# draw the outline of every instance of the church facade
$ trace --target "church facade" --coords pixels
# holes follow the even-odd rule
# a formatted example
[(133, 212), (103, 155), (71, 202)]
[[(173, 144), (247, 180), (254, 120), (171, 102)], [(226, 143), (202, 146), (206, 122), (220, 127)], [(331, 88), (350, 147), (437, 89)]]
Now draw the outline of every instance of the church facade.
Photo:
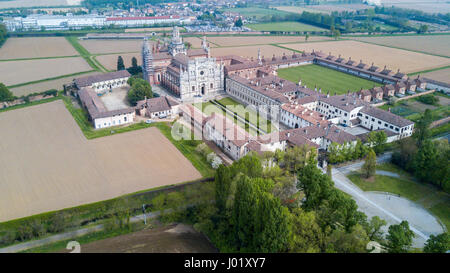
[(174, 27), (171, 42), (169, 45), (162, 46), (158, 43), (151, 48), (147, 40), (144, 41), (142, 52), (143, 66), (142, 64), (144, 78), (152, 84), (160, 84), (182, 100), (186, 100), (205, 96), (209, 97), (214, 96), (224, 90), (224, 64), (210, 57), (210, 50), (204, 38), (201, 49), (186, 49), (177, 27)]

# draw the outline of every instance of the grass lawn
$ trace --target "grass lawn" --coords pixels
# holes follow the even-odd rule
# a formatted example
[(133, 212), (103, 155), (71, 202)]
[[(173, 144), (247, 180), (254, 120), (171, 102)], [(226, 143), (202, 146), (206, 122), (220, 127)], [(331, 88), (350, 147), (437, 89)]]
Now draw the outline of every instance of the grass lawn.
[(348, 178), (356, 185), (365, 191), (379, 191), (397, 194), (421, 205), (427, 209), (434, 215), (441, 220), (444, 225), (450, 230), (450, 195), (438, 189), (431, 185), (421, 183), (414, 181), (413, 177), (408, 173), (394, 165), (389, 163), (385, 163), (377, 166), (377, 170), (383, 170), (393, 172), (399, 174), (400, 178), (379, 175), (375, 175), (375, 180), (372, 182), (367, 181), (357, 172), (348, 175)]
[(302, 32), (309, 31), (307, 32), (316, 31), (325, 31), (325, 29), (318, 27), (298, 22), (292, 21), (294, 22), (275, 22), (267, 23), (251, 24), (247, 24), (246, 27), (248, 27), (254, 30), (259, 31), (276, 31), (297, 32)]
[(301, 79), (303, 85), (307, 85), (308, 88), (314, 89), (316, 85), (318, 89), (322, 87), (322, 93), (330, 92), (330, 95), (338, 94), (345, 94), (349, 89), (352, 93), (358, 91), (362, 88), (365, 89), (369, 89), (375, 86), (381, 86), (381, 84), (331, 69), (317, 65), (311, 64), (312, 65), (297, 66), (297, 67), (278, 69), (278, 76), (287, 80), (297, 83)]
[[(229, 97), (227, 97), (217, 101), (219, 102), (219, 103), (226, 106), (237, 106), (239, 107), (229, 109), (234, 110), (239, 116), (247, 120), (252, 122), (255, 126), (257, 122), (259, 126), (260, 122), (261, 123), (261, 128), (269, 133), (278, 130), (272, 124), (270, 120), (258, 116), (258, 113), (250, 109), (247, 111), (246, 107), (240, 103), (233, 99)], [(265, 128), (262, 126), (263, 124), (267, 124), (267, 128)], [(242, 106), (242, 108), (240, 107), (239, 106)]]
[[(195, 107), (199, 109), (204, 113), (209, 116), (213, 113), (217, 113), (226, 116), (226, 112), (217, 106), (210, 102), (207, 102), (202, 104), (198, 103), (194, 104)], [(233, 118), (229, 116), (226, 117), (232, 120), (239, 126), (244, 129), (252, 135), (257, 135), (257, 133), (255, 129), (249, 128), (246, 124), (239, 120)]]

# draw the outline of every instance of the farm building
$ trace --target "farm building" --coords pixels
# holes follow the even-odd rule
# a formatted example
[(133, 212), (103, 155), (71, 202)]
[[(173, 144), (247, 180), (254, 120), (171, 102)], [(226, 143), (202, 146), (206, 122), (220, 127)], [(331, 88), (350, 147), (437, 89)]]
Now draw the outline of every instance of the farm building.
[(103, 93), (109, 90), (127, 85), (127, 82), (131, 75), (126, 69), (118, 71), (102, 74), (76, 78), (73, 82), (76, 88), (80, 89), (85, 87), (89, 87), (98, 93)]

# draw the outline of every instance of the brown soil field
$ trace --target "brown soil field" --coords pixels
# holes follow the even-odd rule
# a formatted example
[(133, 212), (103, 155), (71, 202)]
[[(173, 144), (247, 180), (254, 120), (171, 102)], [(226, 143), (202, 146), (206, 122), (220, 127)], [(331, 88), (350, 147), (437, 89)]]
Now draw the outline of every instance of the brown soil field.
[(441, 55), (450, 57), (450, 35), (425, 35), (420, 36), (396, 36), (374, 37), (356, 37), (351, 39), (373, 43), (381, 45), (391, 46), (415, 51), (419, 51), (428, 53)]
[(70, 44), (65, 38), (61, 37), (33, 37), (31, 38), (9, 38), (6, 42), (0, 49), (0, 60), (12, 59), (31, 58), (49, 57), (62, 56), (70, 56), (79, 55), (78, 53)]
[(88, 63), (81, 57), (71, 57), (69, 58), (48, 59), (28, 60), (16, 61), (0, 62), (0, 82), (3, 82), (7, 86), (50, 78), (65, 75), (92, 70)]
[(140, 52), (142, 48), (143, 41), (139, 39), (140, 40), (115, 40), (111, 39), (109, 40), (79, 40), (80, 44), (91, 53), (94, 54), (117, 53), (126, 52)]
[(381, 46), (354, 41), (332, 41), (328, 42), (321, 42), (283, 45), (286, 47), (302, 51), (312, 52), (312, 50), (321, 51), (327, 54), (330, 52), (337, 57), (340, 53), (343, 58), (351, 58), (356, 61), (361, 60), (369, 65), (373, 62), (378, 66), (382, 68), (385, 64), (389, 68), (394, 71), (398, 69), (405, 73), (416, 72), (443, 66), (450, 64), (450, 59), (446, 58), (419, 53), (398, 49)]
[(280, 57), (283, 53), (288, 54), (292, 54), (292, 51), (280, 48), (275, 46), (269, 45), (262, 45), (260, 46), (249, 46), (235, 47), (213, 48), (211, 50), (212, 57), (216, 57), (230, 55), (237, 55), (248, 58), (252, 57), (257, 58), (258, 53), (258, 49), (261, 49), (261, 55), (267, 58), (272, 58), (273, 54)]
[[(72, 81), (75, 77), (73, 76), (69, 76), (71, 77), (67, 77), (54, 80), (46, 81), (41, 82), (33, 84), (21, 86), (20, 87), (12, 88), (9, 90), (16, 96), (20, 96), (27, 95), (33, 93), (41, 92), (46, 91), (52, 89), (63, 90), (63, 84), (66, 84), (72, 82)], [(99, 72), (93, 72), (89, 73), (86, 73), (81, 75), (76, 77), (80, 77), (81, 77), (99, 74), (102, 74)]]
[(141, 53), (126, 53), (124, 54), (118, 54), (102, 55), (94, 57), (103, 65), (103, 66), (109, 70), (116, 70), (117, 68), (117, 62), (118, 56), (122, 56), (124, 63), (125, 67), (130, 67), (131, 65), (131, 61), (133, 57), (137, 57), (136, 58), (138, 62), (138, 65), (141, 65), (142, 63)]
[(147, 189), (198, 179), (202, 176), (156, 127), (91, 140), (87, 140), (61, 100), (53, 102), (0, 113), (0, 127), (7, 130), (0, 130), (0, 216), (0, 222), (99, 201)]
[[(201, 48), (202, 40), (202, 38), (194, 37), (183, 37), (183, 41), (191, 43), (193, 49), (194, 48)], [(216, 45), (212, 44), (209, 46), (213, 47)]]
[[(246, 45), (269, 44), (279, 44), (286, 43), (305, 42), (305, 36), (242, 36), (240, 37), (236, 36), (228, 37), (222, 36), (220, 37), (208, 37), (207, 40), (220, 46), (233, 46)], [(308, 38), (308, 41), (314, 41), (329, 40), (329, 37), (319, 37), (314, 36)]]
[[(81, 245), (81, 253), (217, 253), (217, 249), (212, 245), (204, 235), (194, 230), (192, 226), (181, 224), (175, 224), (170, 226), (153, 228), (153, 229), (139, 231), (128, 234), (101, 240)], [(72, 251), (64, 249), (58, 252), (65, 253)]]
[(429, 78), (431, 79), (443, 82), (450, 84), (450, 68), (446, 69), (444, 69), (426, 73), (422, 74), (420, 74), (422, 78), (423, 77)]

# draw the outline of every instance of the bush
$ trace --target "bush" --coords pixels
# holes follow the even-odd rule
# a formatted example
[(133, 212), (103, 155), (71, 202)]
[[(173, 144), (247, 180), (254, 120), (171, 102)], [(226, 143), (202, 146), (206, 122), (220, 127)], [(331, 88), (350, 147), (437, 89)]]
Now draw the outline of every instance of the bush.
[(0, 245), (8, 245), (13, 244), (16, 238), (16, 233), (14, 231), (8, 230), (4, 235), (0, 236)]
[(33, 230), (30, 224), (31, 223), (25, 222), (22, 225), (17, 228), (17, 232), (18, 238), (22, 241), (28, 240), (32, 238), (33, 238)]
[(438, 98), (431, 94), (428, 95), (422, 96), (421, 96), (417, 98), (417, 100), (423, 103), (431, 105), (438, 105), (439, 103), (439, 98)]
[(65, 219), (64, 215), (61, 213), (57, 213), (59, 214), (56, 214), (49, 220), (48, 225), (48, 231), (52, 233), (55, 233), (60, 232), (64, 230), (66, 226)]
[(41, 221), (36, 219), (31, 223), (32, 233), (34, 237), (40, 237), (46, 234), (46, 229), (44, 225)]

